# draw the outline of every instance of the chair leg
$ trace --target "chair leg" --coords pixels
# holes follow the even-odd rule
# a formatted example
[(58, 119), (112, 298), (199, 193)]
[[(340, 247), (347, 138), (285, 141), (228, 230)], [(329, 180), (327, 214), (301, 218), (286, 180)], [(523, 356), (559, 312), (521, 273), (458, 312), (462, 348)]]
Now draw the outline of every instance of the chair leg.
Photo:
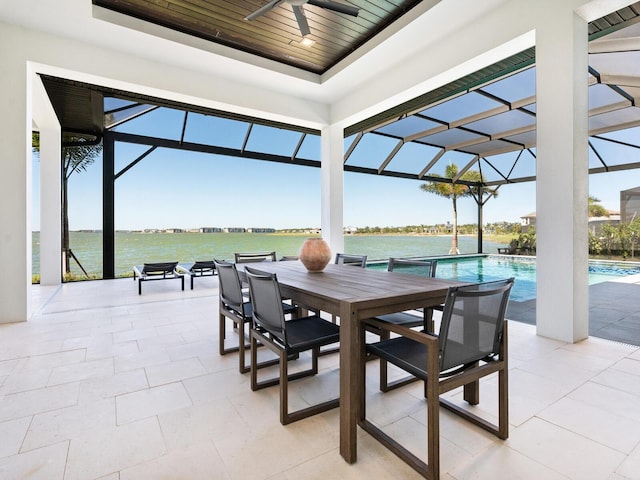
[[(333, 353), (340, 353), (340, 344), (336, 347), (331, 347), (319, 350), (321, 351), (317, 354), (321, 356), (321, 357), (325, 355), (330, 355)], [(310, 309), (304, 306), (300, 306), (301, 315), (306, 315), (311, 312), (314, 315), (320, 316), (320, 311), (314, 308)], [(331, 314), (331, 323), (337, 323), (338, 319), (337, 315)]]
[(283, 426), (289, 423), (288, 406), (288, 366), (287, 353), (285, 350), (281, 350), (279, 354), (280, 369), (280, 380), (279, 384), (280, 390), (280, 421)]
[[(238, 330), (238, 346), (228, 347), (225, 346), (226, 334), (226, 321), (227, 317), (223, 314), (219, 314), (219, 354), (222, 355), (235, 352), (239, 352), (239, 372), (243, 374), (248, 372), (249, 368), (246, 364), (246, 349), (250, 348), (250, 344), (245, 343), (244, 328), (245, 322), (238, 322), (231, 318), (234, 329)], [(274, 365), (276, 361), (270, 361), (260, 366)]]
[(320, 347), (316, 347), (312, 349), (312, 367), (311, 371), (312, 371), (314, 375), (318, 373), (318, 358), (320, 355)]
[[(330, 347), (323, 349), (320, 350), (319, 353), (320, 356), (331, 355), (329, 354), (339, 353), (340, 349), (339, 345), (335, 347)], [(332, 323), (337, 324), (337, 319), (339, 318), (335, 315), (332, 315), (332, 320), (331, 318)], [(316, 315), (320, 316), (320, 314), (319, 310), (316, 314)]]
[(498, 408), (498, 437), (502, 439), (507, 439), (509, 435), (509, 418), (508, 395), (508, 367), (498, 373), (498, 389), (499, 387), (498, 400), (499, 403)]
[[(231, 347), (225, 347), (226, 333), (226, 321), (227, 317), (220, 313), (219, 324), (219, 354), (222, 355), (239, 351), (239, 345)], [(234, 320), (234, 329), (237, 329), (237, 324)]]
[[(288, 360), (291, 355), (287, 351), (277, 347), (268, 342), (260, 333), (250, 328), (251, 348), (251, 389), (254, 391), (279, 384), (280, 404), (280, 420), (282, 425), (286, 425), (308, 417), (330, 410), (339, 406), (339, 398), (334, 399), (292, 412), (288, 412), (288, 385), (290, 381), (317, 374), (318, 370), (318, 353), (319, 349), (317, 346), (312, 353), (312, 368), (301, 372), (297, 372), (293, 374), (288, 374)], [(262, 339), (261, 343), (273, 351), (278, 354), (279, 368), (279, 374), (278, 378), (271, 379), (258, 382), (257, 371), (261, 367), (257, 365), (257, 348), (258, 342)]]
[[(508, 416), (508, 393), (507, 389), (508, 367), (506, 361), (498, 361), (488, 364), (482, 365), (475, 368), (478, 370), (484, 370), (477, 373), (477, 378), (494, 373), (498, 373), (498, 423), (495, 424), (476, 414), (472, 411), (454, 403), (445, 398), (440, 398), (440, 406), (463, 418), (473, 424), (491, 433), (499, 438), (504, 439), (508, 438), (509, 423)], [(441, 384), (441, 391), (444, 392), (451, 390), (447, 387), (442, 389), (443, 384)], [(472, 380), (471, 384), (475, 383)]]
[[(281, 364), (281, 370), (280, 393), (281, 398), (280, 419), (282, 425), (286, 425), (332, 409), (339, 407), (340, 398), (336, 398), (292, 412), (288, 412), (288, 382), (296, 377), (296, 375), (288, 375), (287, 360), (286, 352), (282, 353), (281, 361), (284, 367)], [(316, 375), (318, 371), (318, 366), (319, 346), (313, 349), (312, 355), (314, 366), (311, 371)]]
[[(220, 315), (220, 326), (219, 343), (220, 355), (224, 355), (228, 353), (238, 352), (239, 356), (239, 372), (242, 374), (246, 373), (250, 371), (250, 366), (247, 366), (246, 359), (246, 351), (251, 348), (251, 343), (245, 343), (245, 325), (249, 325), (249, 322), (238, 322), (233, 319), (233, 328), (238, 331), (238, 346), (230, 347), (225, 347), (226, 331), (226, 318), (224, 315)], [(269, 359), (256, 365), (258, 369), (275, 365), (278, 363), (278, 359)], [(257, 343), (257, 348), (263, 345), (258, 342)]]
[(508, 364), (508, 321), (505, 321), (503, 327), (502, 343), (500, 353), (500, 359), (504, 361), (504, 368), (498, 372), (498, 399), (499, 403), (498, 422), (498, 436), (502, 439), (507, 439), (509, 435), (509, 412), (508, 389), (508, 373), (509, 369)]
[(439, 351), (434, 348), (427, 349), (427, 378), (425, 382), (425, 387), (427, 395), (427, 433), (428, 441), (427, 462), (426, 469), (427, 467), (428, 478), (438, 479), (440, 471), (440, 461), (439, 442), (440, 438), (439, 421)]
[(225, 318), (223, 314), (219, 314), (219, 355), (223, 355), (228, 352), (226, 352), (224, 347), (226, 334), (225, 329)]
[[(425, 389), (429, 394), (427, 398), (427, 462), (417, 456), (396, 440), (386, 433), (379, 427), (366, 418), (366, 360), (365, 329), (363, 328), (359, 337), (360, 349), (360, 362), (359, 385), (360, 389), (359, 406), (359, 426), (422, 476), (430, 480), (439, 480), (440, 476), (439, 465), (439, 406), (438, 402), (439, 394), (439, 353), (437, 348), (427, 349), (427, 368), (428, 376), (424, 383)], [(389, 338), (389, 331), (380, 333), (381, 338)]]
[(259, 389), (259, 385), (257, 379), (257, 368), (254, 366), (257, 365), (257, 340), (254, 336), (252, 330), (250, 330), (250, 350), (251, 366), (250, 370), (251, 380), (251, 387), (252, 391)]
[[(386, 360), (381, 357), (379, 363), (380, 376), (379, 383), (381, 392), (385, 392), (389, 391), (388, 380), (388, 364)], [(385, 330), (380, 330), (379, 334), (380, 338), (380, 341), (387, 340), (390, 338), (390, 333)]]
[[(250, 369), (252, 373), (252, 390), (258, 390), (280, 384), (280, 377), (258, 381), (257, 376), (257, 370), (267, 366), (271, 366), (280, 362), (279, 358), (282, 349), (275, 346), (259, 333), (250, 328), (250, 335), (251, 341), (250, 345), (251, 353), (251, 364)], [(257, 347), (264, 346), (268, 348), (279, 357), (273, 360), (257, 363)], [(306, 370), (294, 373), (288, 376), (289, 381), (311, 376), (317, 373), (317, 367), (314, 372), (313, 367)], [(285, 353), (284, 354), (286, 359), (296, 359), (296, 354)]]
[(435, 322), (433, 316), (433, 311), (435, 311), (431, 308), (425, 308), (423, 312), (424, 324), (425, 329), (427, 333), (433, 334), (435, 331)]
[(246, 366), (245, 352), (246, 348), (245, 341), (245, 323), (246, 322), (242, 321), (238, 323), (238, 328), (239, 362), (239, 373), (243, 374), (249, 371), (249, 367)]
[[(479, 398), (479, 380), (476, 380), (463, 386), (463, 397), (465, 401), (471, 405), (478, 405), (480, 401)], [(475, 362), (476, 368), (479, 364), (479, 362)]]
[(360, 350), (359, 354), (361, 359), (360, 364), (359, 380), (360, 394), (360, 398), (358, 399), (359, 405), (359, 422), (365, 421), (366, 417), (366, 367), (369, 360), (375, 358), (367, 354), (366, 347), (366, 328), (360, 328), (360, 336), (359, 340)]
[[(392, 382), (388, 382), (388, 363), (384, 358), (380, 358), (379, 366), (380, 370), (380, 390), (383, 392), (387, 392), (419, 380), (417, 377), (410, 375)], [(387, 330), (379, 330), (380, 341), (387, 340), (390, 338), (390, 332)]]

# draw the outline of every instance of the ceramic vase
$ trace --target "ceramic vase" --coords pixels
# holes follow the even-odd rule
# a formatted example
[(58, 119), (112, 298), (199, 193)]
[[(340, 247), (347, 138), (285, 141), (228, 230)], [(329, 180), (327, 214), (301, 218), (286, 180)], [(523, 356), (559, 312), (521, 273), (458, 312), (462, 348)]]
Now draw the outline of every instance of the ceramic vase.
[(331, 260), (331, 251), (329, 245), (321, 238), (308, 238), (303, 244), (298, 255), (300, 260), (309, 272), (321, 272)]

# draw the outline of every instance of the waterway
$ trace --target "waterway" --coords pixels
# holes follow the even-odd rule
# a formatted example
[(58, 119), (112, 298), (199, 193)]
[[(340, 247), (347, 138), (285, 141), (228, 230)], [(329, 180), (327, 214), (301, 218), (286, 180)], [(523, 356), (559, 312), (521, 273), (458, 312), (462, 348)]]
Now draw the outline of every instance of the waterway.
[[(276, 251), (278, 258), (285, 255), (296, 255), (307, 236), (286, 234), (222, 233), (157, 233), (117, 232), (115, 240), (116, 276), (130, 274), (133, 266), (146, 262), (175, 261), (186, 262), (209, 259), (233, 259), (235, 252), (251, 252)], [(383, 260), (393, 257), (445, 255), (449, 252), (451, 241), (450, 236), (395, 235), (345, 236), (345, 253), (368, 255), (368, 260)], [(98, 232), (70, 232), (70, 248), (88, 273), (98, 278), (102, 277), (102, 234)], [(459, 249), (461, 253), (477, 253), (477, 238), (470, 236), (459, 236)], [(39, 273), (40, 264), (39, 249), (39, 232), (33, 232), (33, 274)], [(487, 253), (497, 253), (497, 247), (505, 245), (497, 243), (484, 241), (482, 250)], [(72, 273), (81, 275), (81, 269), (72, 261)]]

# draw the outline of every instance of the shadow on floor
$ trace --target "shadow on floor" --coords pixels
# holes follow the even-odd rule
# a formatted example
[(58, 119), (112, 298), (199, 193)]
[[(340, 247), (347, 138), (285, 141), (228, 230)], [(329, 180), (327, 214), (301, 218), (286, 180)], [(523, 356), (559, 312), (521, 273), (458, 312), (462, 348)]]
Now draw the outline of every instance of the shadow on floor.
[[(615, 282), (605, 282), (589, 286), (589, 335), (596, 337), (632, 345), (640, 346), (640, 285)], [(522, 302), (510, 301), (508, 306), (506, 318), (533, 325), (536, 323), (536, 299)]]

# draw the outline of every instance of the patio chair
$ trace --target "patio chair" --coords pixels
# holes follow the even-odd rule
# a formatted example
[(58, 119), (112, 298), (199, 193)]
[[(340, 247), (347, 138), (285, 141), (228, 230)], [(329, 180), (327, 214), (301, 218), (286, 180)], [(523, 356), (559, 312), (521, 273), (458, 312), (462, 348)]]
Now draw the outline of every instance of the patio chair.
[[(285, 425), (339, 406), (339, 397), (292, 412), (288, 410), (288, 381), (318, 374), (318, 355), (321, 346), (339, 342), (339, 327), (332, 323), (316, 315), (306, 316), (285, 321), (279, 285), (276, 275), (264, 272), (247, 267), (245, 270), (249, 284), (250, 296), (253, 307), (253, 322), (250, 329), (251, 347), (251, 387), (254, 391), (280, 384), (280, 422)], [(256, 349), (258, 341), (279, 356), (280, 373), (279, 377), (258, 381), (256, 363)], [(288, 359), (308, 350), (311, 350), (311, 368), (291, 374), (288, 373)]]
[[(422, 327), (428, 332), (433, 332), (434, 328), (433, 321), (433, 308), (421, 310), (422, 315), (418, 316), (407, 312), (400, 312), (374, 317), (379, 321), (409, 328)], [(389, 258), (387, 270), (391, 272), (397, 272), (428, 277), (435, 277), (437, 266), (437, 260), (417, 260)], [(420, 380), (415, 376), (411, 375), (391, 382), (388, 381), (388, 373), (387, 362), (384, 358), (380, 358), (380, 390), (386, 392), (415, 381)], [(385, 340), (390, 338), (390, 333), (388, 329), (370, 325), (367, 325), (367, 331), (379, 335), (380, 340)]]
[[(250, 369), (246, 364), (245, 351), (251, 346), (245, 343), (245, 326), (250, 325), (252, 317), (252, 304), (243, 291), (238, 273), (235, 264), (219, 260), (214, 260), (214, 264), (218, 273), (219, 285), (219, 355), (239, 351), (239, 373), (247, 373)], [(226, 347), (226, 319), (232, 320), (234, 328), (238, 330), (238, 346)], [(297, 315), (297, 307), (283, 303), (283, 310), (288, 314)], [(277, 362), (264, 362), (263, 366), (275, 364)]]
[[(507, 324), (504, 317), (510, 291), (515, 281), (511, 279), (450, 288), (446, 298), (443, 316), (438, 336), (416, 331), (406, 327), (388, 324), (372, 319), (364, 321), (379, 328), (387, 328), (400, 336), (364, 346), (364, 328), (361, 334), (361, 358), (363, 366), (360, 372), (361, 392), (359, 425), (424, 477), (430, 479), (439, 479), (439, 405), (502, 439), (507, 439), (509, 431), (508, 402), (508, 371)], [(425, 381), (425, 397), (427, 404), (427, 462), (422, 460), (368, 419), (366, 415), (366, 364), (363, 360), (368, 351)], [(498, 372), (498, 404), (497, 425), (446, 399), (439, 396), (458, 387), (463, 387), (463, 399), (471, 405), (479, 404), (479, 379)]]
[(276, 251), (271, 252), (253, 253), (235, 253), (235, 263), (248, 263), (253, 262), (272, 261), (276, 261)]
[(335, 264), (347, 265), (352, 266), (358, 266), (364, 268), (366, 267), (367, 257), (366, 255), (354, 255), (341, 253), (337, 253), (335, 259)]
[(174, 262), (145, 263), (141, 266), (133, 266), (133, 279), (138, 281), (138, 292), (140, 296), (142, 292), (142, 282), (147, 281), (158, 280), (181, 279), (181, 287), (184, 292), (184, 276), (176, 270), (178, 263), (178, 261)]
[(182, 264), (178, 264), (177, 271), (182, 274), (190, 276), (190, 289), (193, 290), (194, 282), (194, 277), (211, 276), (216, 275), (215, 265), (213, 260), (204, 260), (202, 261), (196, 261), (193, 263)]

